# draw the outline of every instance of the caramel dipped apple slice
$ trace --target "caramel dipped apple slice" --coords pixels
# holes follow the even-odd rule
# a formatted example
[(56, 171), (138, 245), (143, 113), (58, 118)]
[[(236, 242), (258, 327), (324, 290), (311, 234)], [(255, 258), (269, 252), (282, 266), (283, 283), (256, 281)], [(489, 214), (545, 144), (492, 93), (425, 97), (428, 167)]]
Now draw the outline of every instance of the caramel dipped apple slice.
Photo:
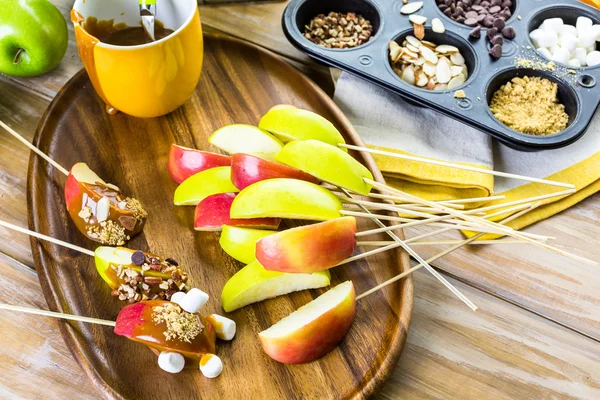
[(67, 178), (65, 186), (65, 200), (69, 214), (77, 227), (85, 236), (94, 241), (107, 245), (116, 246), (125, 244), (130, 238), (141, 232), (148, 215), (138, 200), (123, 195), (118, 187), (104, 181), (84, 163), (77, 163), (72, 168)]
[(175, 352), (183, 355), (186, 361), (186, 368), (198, 367), (203, 356), (207, 354), (215, 354), (216, 346), (216, 334), (213, 327), (206, 318), (198, 314), (186, 312), (177, 303), (166, 301), (155, 300), (151, 301), (145, 301), (129, 305), (123, 308), (118, 315), (114, 332), (131, 340), (144, 344), (159, 353), (166, 352)]

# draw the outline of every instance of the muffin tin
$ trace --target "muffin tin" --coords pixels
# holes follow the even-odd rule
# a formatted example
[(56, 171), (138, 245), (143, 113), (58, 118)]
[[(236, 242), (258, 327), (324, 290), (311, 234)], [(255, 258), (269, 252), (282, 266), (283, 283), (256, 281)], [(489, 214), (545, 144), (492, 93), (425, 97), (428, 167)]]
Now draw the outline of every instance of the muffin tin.
[[(525, 151), (533, 151), (563, 147), (574, 142), (585, 133), (600, 103), (600, 66), (580, 68), (570, 68), (557, 64), (554, 71), (532, 69), (517, 67), (516, 58), (530, 59), (547, 63), (546, 59), (534, 49), (529, 37), (529, 32), (539, 27), (546, 18), (561, 17), (565, 23), (574, 25), (578, 16), (590, 17), (596, 24), (600, 24), (600, 11), (575, 0), (513, 0), (512, 16), (505, 25), (514, 27), (517, 34), (515, 40), (504, 40), (502, 57), (496, 60), (489, 56), (490, 43), (485, 37), (486, 29), (482, 28), (482, 37), (476, 41), (468, 38), (472, 28), (454, 21), (442, 13), (434, 0), (425, 0), (422, 8), (414, 14), (427, 16), (425, 39), (438, 44), (449, 44), (458, 47), (466, 62), (470, 74), (465, 84), (455, 89), (443, 91), (430, 91), (413, 86), (401, 80), (392, 70), (388, 55), (388, 42), (394, 40), (401, 44), (406, 35), (412, 35), (413, 27), (407, 15), (401, 15), (402, 0), (292, 0), (284, 11), (282, 22), (285, 35), (294, 46), (316, 60), (353, 74), (394, 92), (412, 103), (431, 108), (491, 135), (510, 147)], [(558, 133), (545, 136), (528, 135), (510, 129), (495, 118), (488, 107), (495, 90), (516, 76), (541, 76), (557, 83), (559, 90), (558, 97), (569, 117), (569, 123), (566, 129)], [(347, 49), (326, 49), (311, 42), (303, 36), (304, 28), (319, 13), (327, 14), (332, 11), (358, 13), (371, 21), (374, 29), (373, 39), (358, 47)], [(431, 31), (431, 21), (434, 17), (441, 19), (446, 29), (443, 34)], [(467, 97), (462, 99), (454, 98), (454, 92), (463, 89)]]

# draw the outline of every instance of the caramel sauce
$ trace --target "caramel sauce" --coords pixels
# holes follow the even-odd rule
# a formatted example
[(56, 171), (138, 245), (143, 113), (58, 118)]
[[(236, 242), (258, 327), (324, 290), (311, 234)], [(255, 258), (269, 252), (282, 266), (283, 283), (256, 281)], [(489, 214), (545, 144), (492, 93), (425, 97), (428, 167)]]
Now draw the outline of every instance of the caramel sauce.
[[(99, 20), (94, 17), (88, 17), (85, 21), (82, 27), (86, 32), (95, 37), (101, 42), (112, 45), (123, 46), (133, 46), (151, 43), (152, 41), (145, 32), (143, 27), (130, 27), (123, 23), (115, 24), (113, 19), (109, 20)], [(162, 22), (155, 20), (155, 37), (157, 41), (168, 36), (174, 32), (172, 29), (165, 28)]]

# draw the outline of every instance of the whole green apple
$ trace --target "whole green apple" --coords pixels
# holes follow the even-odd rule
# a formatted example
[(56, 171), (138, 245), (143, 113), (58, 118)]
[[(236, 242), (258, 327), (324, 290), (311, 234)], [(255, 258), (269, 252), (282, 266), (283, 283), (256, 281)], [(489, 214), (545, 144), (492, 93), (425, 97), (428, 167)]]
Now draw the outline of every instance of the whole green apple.
[(68, 31), (66, 21), (58, 9), (47, 0), (1, 0), (0, 5), (0, 72), (8, 75), (24, 77), (40, 75), (52, 69), (58, 65), (66, 52), (68, 41)]

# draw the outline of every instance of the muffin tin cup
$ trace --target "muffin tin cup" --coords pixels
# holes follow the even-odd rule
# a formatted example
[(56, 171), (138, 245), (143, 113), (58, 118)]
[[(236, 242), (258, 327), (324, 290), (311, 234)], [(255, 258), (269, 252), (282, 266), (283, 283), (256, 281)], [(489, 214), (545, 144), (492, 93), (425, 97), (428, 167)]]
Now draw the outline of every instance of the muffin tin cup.
[[(469, 40), (469, 33), (472, 28), (453, 21), (440, 11), (434, 0), (424, 0), (423, 8), (415, 13), (427, 17), (425, 40), (429, 40), (439, 44), (450, 44), (459, 48), (469, 67), (469, 76), (465, 84), (456, 89), (444, 91), (430, 91), (405, 83), (392, 70), (389, 60), (388, 45), (391, 40), (400, 41), (414, 29), (407, 16), (400, 14), (403, 0), (292, 0), (284, 12), (282, 19), (283, 31), (290, 42), (298, 49), (316, 60), (355, 75), (396, 93), (412, 103), (432, 108), (445, 115), (467, 124), (492, 136), (510, 147), (524, 151), (533, 151), (563, 147), (574, 142), (584, 134), (600, 104), (600, 67), (568, 68), (577, 72), (573, 75), (567, 72), (567, 67), (557, 65), (556, 71), (536, 70), (516, 67), (516, 57), (547, 62), (533, 47), (529, 38), (529, 32), (539, 26), (543, 19), (559, 16), (567, 23), (574, 23), (578, 16), (587, 16), (600, 23), (600, 17), (596, 9), (574, 0), (514, 0), (514, 14), (507, 22), (507, 26), (512, 26), (517, 34), (516, 39), (504, 41), (502, 58), (495, 60), (489, 56), (489, 42), (485, 37), (486, 28), (482, 29), (482, 37), (478, 40)], [(559, 99), (564, 105), (569, 118), (569, 126), (559, 133), (543, 136), (528, 135), (512, 130), (497, 120), (491, 112), (488, 105), (495, 90), (515, 76), (540, 76), (556, 82), (559, 87)], [(327, 49), (313, 43), (303, 36), (304, 27), (312, 18), (321, 13), (326, 14), (332, 11), (345, 13), (352, 12), (359, 14), (370, 20), (374, 28), (373, 37), (370, 41), (358, 47), (347, 49)], [(439, 18), (445, 24), (446, 32), (442, 34), (432, 32), (430, 28), (432, 18)], [(466, 98), (454, 98), (455, 90), (465, 90)], [(553, 9), (561, 9), (557, 15)]]

